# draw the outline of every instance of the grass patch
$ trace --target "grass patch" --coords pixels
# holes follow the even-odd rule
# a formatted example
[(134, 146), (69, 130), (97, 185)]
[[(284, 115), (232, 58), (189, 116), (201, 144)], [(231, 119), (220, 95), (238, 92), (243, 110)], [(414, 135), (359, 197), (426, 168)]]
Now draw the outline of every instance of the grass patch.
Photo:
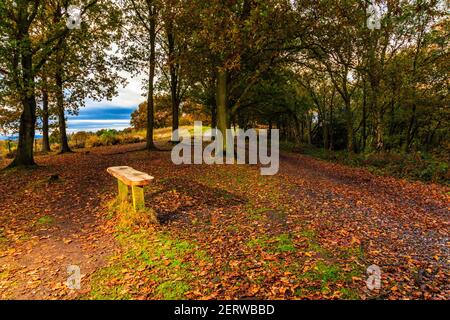
[(273, 209), (269, 208), (264, 208), (266, 207), (260, 208), (256, 208), (253, 203), (249, 202), (246, 206), (245, 211), (248, 215), (249, 218), (253, 220), (259, 220), (257, 221), (264, 220), (266, 217), (265, 213)]
[(281, 234), (275, 237), (262, 237), (253, 239), (247, 242), (247, 247), (254, 248), (258, 247), (270, 253), (275, 253), (292, 252), (296, 251), (292, 238), (291, 234)]
[(45, 215), (41, 217), (36, 221), (39, 225), (50, 225), (54, 223), (54, 218), (50, 216), (46, 215)]
[(185, 299), (185, 293), (191, 289), (189, 283), (195, 279), (191, 271), (197, 267), (198, 261), (206, 259), (207, 254), (198, 249), (197, 245), (191, 242), (169, 237), (165, 234), (160, 232), (152, 234), (143, 230), (137, 233), (123, 230), (117, 237), (125, 252), (116, 259), (112, 260), (113, 264), (96, 273), (93, 278), (90, 299), (130, 299), (146, 291), (149, 298), (164, 299)]
[(166, 300), (176, 300), (184, 298), (184, 293), (190, 290), (190, 286), (185, 282), (181, 281), (167, 281), (162, 283), (156, 288), (156, 294)]
[[(92, 290), (86, 298), (93, 299), (131, 299), (142, 296), (152, 299), (186, 299), (185, 293), (191, 289), (190, 283), (196, 280), (193, 271), (199, 270), (199, 265), (212, 261), (209, 255), (194, 242), (179, 238), (161, 231), (156, 227), (138, 227), (125, 223), (121, 220), (117, 228), (116, 237), (122, 249), (120, 254), (111, 258), (109, 266), (96, 272), (92, 278), (91, 285)], [(114, 206), (109, 210), (114, 210)]]
[(327, 284), (330, 282), (335, 282), (338, 280), (343, 280), (341, 268), (335, 264), (326, 263), (322, 261), (318, 261), (312, 270), (306, 272), (301, 275), (301, 277), (311, 280), (320, 280), (323, 284)]
[(341, 288), (340, 291), (342, 295), (341, 297), (342, 299), (351, 300), (359, 300), (360, 298), (356, 290), (349, 288)]

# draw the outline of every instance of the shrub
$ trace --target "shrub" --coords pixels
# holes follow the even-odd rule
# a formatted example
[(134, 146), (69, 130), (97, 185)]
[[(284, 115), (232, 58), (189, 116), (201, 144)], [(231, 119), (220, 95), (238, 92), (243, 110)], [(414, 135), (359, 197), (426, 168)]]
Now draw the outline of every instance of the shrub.
[(120, 144), (127, 144), (138, 143), (144, 141), (144, 139), (137, 135), (135, 135), (128, 133), (123, 133), (117, 136), (118, 139)]
[(105, 146), (114, 145), (118, 144), (120, 142), (118, 138), (117, 137), (117, 131), (110, 130), (104, 132), (100, 135), (100, 139), (101, 145)]
[(4, 140), (0, 141), (0, 158), (6, 158), (11, 159), (15, 157), (17, 146), (16, 142), (12, 141), (2, 141)]
[(450, 170), (448, 160), (448, 155), (444, 154), (421, 152), (414, 152), (406, 154), (391, 152), (364, 154), (349, 154), (345, 151), (329, 151), (311, 146), (302, 145), (297, 151), (289, 144), (281, 144), (280, 147), (291, 152), (299, 152), (329, 161), (332, 161), (351, 166), (362, 166), (367, 168), (375, 174), (388, 175), (400, 178), (404, 178), (445, 184), (450, 185)]
[(89, 148), (101, 146), (102, 145), (101, 141), (99, 137), (95, 135), (93, 135), (88, 138), (85, 143), (85, 147)]
[(364, 161), (364, 164), (376, 167), (383, 167), (389, 164), (394, 163), (400, 163), (403, 161), (403, 157), (401, 155), (394, 153), (372, 153), (374, 154), (369, 154)]
[(88, 138), (89, 138), (91, 134), (87, 132), (81, 131), (80, 132), (74, 133), (74, 134), (70, 136), (70, 146), (73, 148), (83, 148), (86, 146), (86, 142)]

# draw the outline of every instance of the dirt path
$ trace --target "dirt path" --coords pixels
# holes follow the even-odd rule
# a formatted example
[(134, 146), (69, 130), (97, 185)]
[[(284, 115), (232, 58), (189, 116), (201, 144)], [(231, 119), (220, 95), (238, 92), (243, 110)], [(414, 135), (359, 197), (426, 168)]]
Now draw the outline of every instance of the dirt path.
[[(414, 290), (413, 296), (419, 298), (441, 297), (450, 297), (449, 249), (450, 245), (450, 202), (449, 189), (436, 185), (427, 185), (420, 183), (412, 183), (392, 178), (374, 176), (365, 170), (345, 167), (299, 155), (284, 154), (281, 158), (282, 167), (281, 174), (288, 183), (288, 192), (294, 202), (300, 202), (304, 210), (300, 213), (301, 219), (309, 221), (321, 234), (324, 242), (332, 243), (337, 240), (336, 235), (337, 231), (344, 230), (350, 233), (360, 245), (367, 265), (376, 264), (393, 285), (390, 289), (397, 291), (400, 297), (408, 297), (407, 292)], [(384, 292), (390, 296), (393, 292)], [(402, 285), (395, 285), (398, 281)]]
[[(33, 170), (0, 172), (0, 299), (72, 299), (89, 291), (89, 284), (78, 291), (68, 290), (65, 286), (68, 265), (79, 265), (85, 279), (106, 264), (107, 258), (119, 250), (110, 229), (106, 227), (107, 215), (105, 204), (114, 198), (116, 183), (105, 171), (108, 166), (127, 164), (141, 170), (146, 170), (159, 177), (184, 175), (190, 169), (200, 177), (204, 167), (173, 166), (167, 153), (132, 152), (143, 147), (139, 145), (133, 145), (93, 149), (88, 153), (38, 157), (39, 168)], [(448, 298), (450, 293), (449, 280), (449, 243), (450, 207), (449, 190), (440, 186), (406, 182), (390, 178), (375, 177), (365, 171), (324, 162), (300, 155), (282, 154), (280, 175), (275, 178), (280, 186), (281, 202), (294, 208), (286, 221), (290, 224), (307, 226), (316, 230), (320, 244), (331, 251), (347, 242), (360, 245), (363, 265), (377, 264), (381, 267), (385, 281), (390, 285), (379, 293), (379, 297)], [(173, 211), (172, 216), (180, 213), (196, 215), (203, 214), (211, 205), (214, 189), (208, 189), (208, 193), (197, 207), (193, 204)], [(224, 222), (224, 228), (230, 228), (230, 221), (241, 224), (243, 232), (237, 240), (248, 241), (243, 226), (248, 223), (250, 229), (261, 222), (250, 222), (233, 207), (236, 216)], [(184, 219), (170, 224), (172, 215), (162, 215), (168, 224), (161, 228), (186, 230)], [(179, 186), (193, 199), (204, 187), (191, 181), (189, 190), (183, 185)], [(206, 242), (208, 231), (200, 231), (199, 239)], [(235, 241), (228, 244), (240, 252), (242, 248)], [(281, 225), (276, 226), (289, 231), (289, 225)], [(218, 228), (218, 237), (225, 230)], [(176, 188), (177, 179), (170, 182)], [(224, 255), (219, 249), (216, 255)], [(57, 179), (48, 179), (57, 174)], [(224, 204), (218, 203), (215, 210)], [(202, 225), (198, 230), (206, 230)]]

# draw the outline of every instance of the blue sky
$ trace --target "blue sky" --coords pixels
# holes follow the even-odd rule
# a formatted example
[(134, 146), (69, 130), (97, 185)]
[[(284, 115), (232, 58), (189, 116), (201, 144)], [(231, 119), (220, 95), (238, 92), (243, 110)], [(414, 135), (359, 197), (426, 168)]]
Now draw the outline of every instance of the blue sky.
[(136, 107), (129, 107), (109, 105), (105, 100), (104, 105), (92, 106), (87, 106), (81, 109), (78, 116), (68, 116), (68, 132), (87, 131), (96, 131), (100, 129), (107, 128), (116, 129), (120, 130), (130, 126), (130, 113), (136, 109)]
[[(120, 75), (126, 78), (129, 83), (124, 87), (118, 88), (118, 95), (110, 101), (106, 100), (100, 101), (86, 100), (86, 107), (80, 109), (78, 116), (68, 115), (67, 128), (68, 133), (72, 133), (80, 131), (90, 131), (94, 132), (99, 130), (108, 128), (121, 130), (130, 126), (130, 115), (138, 106), (142, 102), (146, 100), (142, 95), (143, 91), (142, 86), (142, 80), (144, 76), (138, 77), (131, 77), (131, 75), (123, 71)], [(36, 138), (41, 138), (41, 131), (36, 132)], [(7, 138), (4, 136), (0, 135), (0, 141)]]
[(95, 131), (106, 128), (121, 130), (130, 126), (130, 115), (138, 106), (142, 102), (146, 99), (142, 95), (142, 77), (132, 77), (127, 73), (120, 74), (127, 78), (128, 84), (123, 88), (118, 88), (118, 95), (110, 101), (105, 100), (100, 102), (89, 100), (86, 101), (86, 107), (80, 109), (78, 116), (68, 116), (68, 132), (72, 133), (80, 131)]

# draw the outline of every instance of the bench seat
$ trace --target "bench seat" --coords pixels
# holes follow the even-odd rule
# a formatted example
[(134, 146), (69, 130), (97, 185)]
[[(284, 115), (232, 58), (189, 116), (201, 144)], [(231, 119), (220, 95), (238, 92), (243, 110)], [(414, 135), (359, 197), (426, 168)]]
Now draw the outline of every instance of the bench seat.
[(144, 192), (144, 186), (148, 185), (154, 178), (146, 173), (138, 171), (130, 167), (126, 166), (118, 166), (116, 167), (111, 167), (107, 168), (107, 172), (116, 178), (117, 178), (118, 184), (119, 195), (118, 197), (121, 202), (128, 202), (128, 187), (130, 186), (132, 189), (132, 194), (133, 206), (136, 211), (140, 210), (145, 209)]
[(154, 178), (146, 173), (141, 172), (136, 170), (131, 167), (125, 166), (118, 166), (116, 167), (111, 167), (107, 169), (107, 172), (129, 186), (145, 186), (149, 184)]

